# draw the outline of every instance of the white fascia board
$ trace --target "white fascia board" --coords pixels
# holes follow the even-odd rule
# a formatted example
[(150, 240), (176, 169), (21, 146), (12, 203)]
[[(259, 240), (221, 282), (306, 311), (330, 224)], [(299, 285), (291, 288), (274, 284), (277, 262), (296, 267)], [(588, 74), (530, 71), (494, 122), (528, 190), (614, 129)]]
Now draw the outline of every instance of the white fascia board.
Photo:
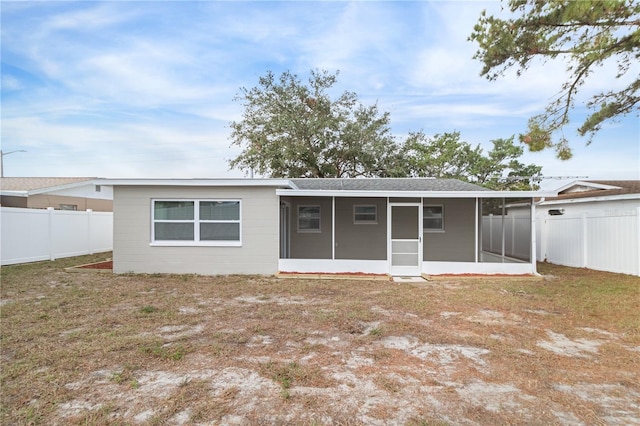
[(74, 188), (90, 185), (95, 185), (94, 180), (90, 180), (82, 181), (61, 185), (43, 188), (40, 188), (27, 191), (29, 195), (34, 195), (53, 192), (56, 191)]
[(570, 183), (563, 186), (556, 191), (559, 193), (575, 186), (583, 186), (590, 187), (596, 189), (620, 189), (620, 187), (616, 186), (602, 184), (586, 181), (574, 181)]
[(186, 186), (209, 187), (281, 187), (292, 188), (291, 182), (286, 179), (245, 179), (241, 178), (233, 179), (228, 179), (223, 178), (219, 179), (107, 179), (94, 181), (96, 184), (108, 186)]
[(5, 190), (0, 190), (0, 195), (5, 196), (24, 197), (28, 197), (28, 195), (29, 195), (27, 191), (23, 191)]
[(304, 197), (351, 197), (355, 198), (370, 197), (390, 197), (413, 198), (528, 198), (551, 197), (558, 196), (556, 191), (541, 192), (535, 191), (378, 191), (356, 190), (306, 190), (284, 189), (278, 189), (275, 194), (281, 196)]
[(559, 200), (553, 200), (543, 201), (537, 204), (546, 206), (547, 205), (572, 204), (576, 203), (595, 202), (607, 201), (626, 200), (640, 199), (640, 194), (622, 194), (618, 195), (602, 196), (590, 197), (574, 198), (570, 198)]

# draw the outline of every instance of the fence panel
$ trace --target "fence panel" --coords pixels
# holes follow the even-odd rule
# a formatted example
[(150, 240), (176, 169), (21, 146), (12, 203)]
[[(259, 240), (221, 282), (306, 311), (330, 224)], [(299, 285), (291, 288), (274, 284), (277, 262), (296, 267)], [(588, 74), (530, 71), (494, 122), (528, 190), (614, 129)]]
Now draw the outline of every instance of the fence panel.
[(543, 234), (546, 241), (546, 254), (545, 258), (550, 262), (573, 267), (585, 267), (582, 263), (582, 228), (580, 216), (557, 216), (557, 217), (546, 219), (545, 228)]
[(6, 265), (46, 260), (109, 251), (113, 249), (113, 213), (107, 212), (46, 210), (0, 207), (0, 265)]
[(634, 210), (616, 211), (594, 214), (583, 213), (582, 215), (547, 217), (538, 221), (541, 237), (538, 241), (538, 249), (542, 259), (552, 263), (576, 267), (585, 267), (591, 269), (636, 275), (640, 275), (640, 208)]
[(618, 215), (614, 216), (586, 217), (586, 266), (591, 269), (632, 274), (639, 274), (638, 267), (638, 244), (638, 220), (636, 216), (628, 215)]
[[(505, 256), (521, 259), (530, 259), (531, 234), (531, 222), (529, 217), (523, 216), (518, 217), (504, 216), (504, 252)], [(502, 237), (503, 225), (503, 216), (488, 215), (482, 217), (482, 250), (487, 252), (499, 254), (502, 253), (503, 235)]]

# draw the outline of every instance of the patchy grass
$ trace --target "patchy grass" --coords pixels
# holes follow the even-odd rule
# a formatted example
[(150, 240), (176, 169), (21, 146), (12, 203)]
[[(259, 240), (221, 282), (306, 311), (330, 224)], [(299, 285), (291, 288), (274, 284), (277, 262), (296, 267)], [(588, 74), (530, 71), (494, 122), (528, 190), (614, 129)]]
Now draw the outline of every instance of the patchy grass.
[(116, 275), (63, 271), (67, 267), (106, 260), (108, 254), (2, 267), (1, 318), (2, 399), (0, 408), (1, 424), (202, 424), (231, 423), (254, 424), (397, 424), (420, 425), (471, 424), (640, 424), (640, 278), (544, 264), (538, 266), (545, 279), (449, 278), (418, 285), (377, 281), (281, 280), (270, 277), (244, 276), (207, 277), (192, 275)]

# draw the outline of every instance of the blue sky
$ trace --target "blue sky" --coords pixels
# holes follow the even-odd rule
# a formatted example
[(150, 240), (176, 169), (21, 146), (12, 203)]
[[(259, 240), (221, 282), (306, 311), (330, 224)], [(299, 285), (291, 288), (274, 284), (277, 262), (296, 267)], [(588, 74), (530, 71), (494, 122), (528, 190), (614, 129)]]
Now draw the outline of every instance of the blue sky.
[[(559, 90), (566, 73), (562, 62), (537, 63), (519, 79), (512, 73), (493, 83), (479, 76), (481, 64), (471, 58), (477, 47), (467, 39), (482, 10), (500, 14), (500, 2), (216, 2), (212, 1), (2, 2), (2, 84), (1, 139), (3, 151), (24, 150), (4, 157), (5, 176), (190, 177), (242, 177), (242, 172), (228, 169), (227, 161), (240, 152), (229, 144), (229, 122), (241, 119), (242, 105), (233, 99), (241, 87), (252, 88), (267, 71), (291, 71), (305, 80), (311, 69), (340, 70), (337, 91), (355, 91), (364, 104), (378, 103), (380, 110), (390, 112), (392, 132), (402, 141), (412, 129), (431, 134), (459, 131), (463, 140), (489, 148), (491, 139), (506, 138), (525, 130), (528, 117), (540, 112)], [(589, 146), (574, 132), (585, 109), (574, 110), (575, 125), (565, 131), (574, 151), (574, 158), (565, 162), (556, 159), (553, 152), (527, 153), (521, 161), (541, 165), (545, 176), (587, 176), (592, 179), (640, 179), (640, 132), (637, 114), (606, 126)], [(583, 96), (623, 84), (614, 79), (615, 63), (598, 71), (583, 88)], [(567, 181), (547, 180), (542, 187), (554, 189)]]

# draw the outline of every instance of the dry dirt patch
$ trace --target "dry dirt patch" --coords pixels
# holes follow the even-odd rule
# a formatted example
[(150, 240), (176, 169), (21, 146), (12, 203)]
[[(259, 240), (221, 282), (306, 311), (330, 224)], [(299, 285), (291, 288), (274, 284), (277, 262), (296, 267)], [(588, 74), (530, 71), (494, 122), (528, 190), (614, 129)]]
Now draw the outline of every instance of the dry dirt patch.
[(267, 277), (208, 277), (64, 273), (65, 261), (2, 268), (2, 424), (10, 424), (326, 424), (640, 424), (640, 337), (638, 312), (640, 279), (543, 265), (557, 278), (546, 281), (485, 279), (434, 281), (425, 286), (379, 281), (280, 280)]

